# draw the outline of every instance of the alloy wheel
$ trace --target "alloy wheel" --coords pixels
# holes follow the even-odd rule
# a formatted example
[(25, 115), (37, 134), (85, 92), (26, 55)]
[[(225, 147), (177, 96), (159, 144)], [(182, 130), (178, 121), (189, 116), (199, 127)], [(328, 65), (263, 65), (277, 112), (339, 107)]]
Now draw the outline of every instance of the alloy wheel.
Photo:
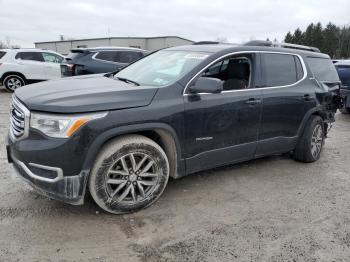
[(147, 198), (156, 188), (158, 184), (159, 172), (156, 164), (152, 157), (144, 153), (129, 153), (119, 158), (112, 164), (107, 173), (105, 181), (105, 184), (109, 198), (106, 202), (113, 203), (134, 204)]
[(322, 124), (316, 124), (314, 128), (311, 139), (311, 153), (314, 158), (317, 158), (319, 155), (321, 151), (323, 144), (323, 129), (321, 125)]
[(23, 85), (21, 81), (21, 80), (16, 77), (13, 77), (7, 80), (7, 86), (10, 90), (15, 91), (15, 90)]

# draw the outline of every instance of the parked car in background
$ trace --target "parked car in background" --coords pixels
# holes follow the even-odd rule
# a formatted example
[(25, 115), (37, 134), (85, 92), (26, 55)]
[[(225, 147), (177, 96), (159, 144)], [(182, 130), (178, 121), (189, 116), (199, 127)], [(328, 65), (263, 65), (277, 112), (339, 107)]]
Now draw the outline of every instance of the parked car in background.
[(342, 83), (341, 92), (341, 94), (343, 98), (343, 107), (339, 110), (343, 113), (350, 113), (350, 60), (339, 60), (335, 65), (337, 71), (339, 76)]
[(27, 84), (35, 82), (58, 78), (61, 78), (60, 68), (60, 64), (65, 57), (53, 51), (38, 49), (0, 49), (0, 83), (3, 84), (8, 91), (12, 92), (18, 88)]
[(8, 159), (23, 178), (40, 192), (50, 197), (74, 204), (83, 204), (85, 192), (90, 192), (96, 203), (106, 211), (118, 214), (137, 211), (150, 205), (158, 199), (166, 187), (169, 177), (177, 178), (203, 170), (274, 154), (291, 152), (295, 160), (309, 163), (319, 159), (329, 127), (339, 106), (339, 94), (340, 80), (329, 56), (309, 47), (295, 46), (288, 48), (266, 47), (265, 41), (261, 47), (254, 43), (239, 46), (210, 44), (181, 46), (161, 50), (143, 58), (114, 74), (102, 74), (61, 79), (38, 84), (17, 90), (12, 98), (11, 121), (7, 150)]
[(61, 65), (61, 73), (63, 77), (100, 73), (105, 73), (119, 70), (129, 64), (143, 57), (148, 52), (145, 50), (128, 47), (98, 47), (94, 48), (82, 48), (72, 49), (68, 55), (65, 60)]

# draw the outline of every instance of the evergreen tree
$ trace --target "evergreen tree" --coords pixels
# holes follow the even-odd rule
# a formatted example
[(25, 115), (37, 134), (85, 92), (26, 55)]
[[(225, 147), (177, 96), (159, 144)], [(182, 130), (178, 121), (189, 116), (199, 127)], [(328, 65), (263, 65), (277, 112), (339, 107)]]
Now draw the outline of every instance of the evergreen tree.
[(293, 34), (290, 32), (287, 33), (284, 40), (286, 43), (290, 43), (304, 45), (313, 46), (319, 48), (323, 52), (329, 54), (331, 58), (346, 59), (346, 58), (350, 59), (350, 26), (346, 26), (340, 27), (330, 22), (329, 22), (324, 29), (319, 21), (317, 24), (312, 23), (308, 25), (305, 31), (300, 30), (300, 28), (296, 29)]
[(295, 43), (293, 42), (294, 40), (293, 35), (292, 35), (289, 31), (285, 37), (284, 42), (287, 43)]

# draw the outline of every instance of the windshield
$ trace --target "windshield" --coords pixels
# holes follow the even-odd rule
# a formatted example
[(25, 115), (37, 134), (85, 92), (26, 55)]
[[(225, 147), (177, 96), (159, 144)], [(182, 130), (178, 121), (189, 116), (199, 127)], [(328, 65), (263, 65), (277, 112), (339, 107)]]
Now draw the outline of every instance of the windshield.
[(209, 54), (201, 52), (181, 51), (162, 50), (150, 55), (132, 64), (116, 74), (114, 78), (120, 78), (127, 79), (142, 85), (159, 86), (163, 86), (171, 84), (175, 82), (189, 72), (196, 66), (209, 56)]

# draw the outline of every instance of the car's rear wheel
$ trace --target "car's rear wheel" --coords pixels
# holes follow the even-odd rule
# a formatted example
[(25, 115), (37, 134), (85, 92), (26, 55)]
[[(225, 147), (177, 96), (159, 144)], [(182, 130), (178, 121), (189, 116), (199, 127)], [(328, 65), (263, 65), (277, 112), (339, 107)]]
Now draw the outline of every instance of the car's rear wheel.
[(159, 145), (149, 138), (138, 135), (128, 135), (111, 141), (102, 149), (96, 160), (90, 175), (89, 184), (89, 189), (93, 199), (100, 207), (108, 212), (118, 214), (134, 212), (150, 205), (156, 201), (161, 195), (167, 184), (169, 173), (169, 165), (167, 157), (164, 151)]
[(313, 162), (319, 159), (324, 144), (325, 134), (325, 126), (321, 117), (319, 116), (312, 116), (307, 123), (303, 132), (302, 136), (300, 137), (296, 147), (293, 153), (293, 158), (298, 161), (304, 162), (306, 163)]
[(5, 87), (9, 92), (13, 92), (17, 89), (25, 85), (25, 81), (21, 76), (17, 75), (9, 75), (4, 78), (3, 83)]

